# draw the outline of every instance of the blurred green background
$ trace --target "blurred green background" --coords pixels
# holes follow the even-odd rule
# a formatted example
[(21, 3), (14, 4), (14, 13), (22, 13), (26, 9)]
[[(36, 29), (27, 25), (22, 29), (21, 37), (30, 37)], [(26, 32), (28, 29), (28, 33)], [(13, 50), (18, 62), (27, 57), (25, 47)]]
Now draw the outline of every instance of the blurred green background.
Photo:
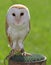
[(23, 4), (29, 8), (30, 13), (31, 17), (30, 24), (31, 29), (30, 32), (24, 42), (24, 46), (26, 51), (32, 53), (42, 54), (46, 56), (47, 56), (47, 65), (51, 65), (51, 0), (0, 0), (0, 65), (3, 65), (4, 58), (8, 55), (10, 50), (11, 50), (8, 46), (8, 42), (6, 34), (5, 25), (6, 19), (6, 15), (8, 8), (12, 5), (16, 3), (19, 4)]

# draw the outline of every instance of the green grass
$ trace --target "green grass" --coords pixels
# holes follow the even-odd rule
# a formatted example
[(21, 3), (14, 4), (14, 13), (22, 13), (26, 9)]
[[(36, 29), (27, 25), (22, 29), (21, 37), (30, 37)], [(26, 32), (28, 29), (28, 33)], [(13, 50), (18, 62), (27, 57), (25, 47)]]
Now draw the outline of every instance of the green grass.
[(10, 50), (10, 48), (8, 48), (8, 41), (6, 36), (5, 27), (5, 23), (6, 19), (4, 18), (6, 18), (6, 14), (8, 9), (12, 4), (16, 3), (20, 3), (25, 5), (29, 8), (31, 17), (30, 23), (31, 25), (30, 24), (31, 28), (30, 33), (29, 34), (25, 40), (24, 42), (24, 46), (26, 51), (32, 53), (42, 54), (46, 56), (47, 56), (47, 65), (51, 65), (51, 0), (14, 0), (16, 1), (12, 0), (1, 0), (0, 3), (0, 65), (3, 65), (3, 61), (6, 56), (6, 54), (7, 56)]

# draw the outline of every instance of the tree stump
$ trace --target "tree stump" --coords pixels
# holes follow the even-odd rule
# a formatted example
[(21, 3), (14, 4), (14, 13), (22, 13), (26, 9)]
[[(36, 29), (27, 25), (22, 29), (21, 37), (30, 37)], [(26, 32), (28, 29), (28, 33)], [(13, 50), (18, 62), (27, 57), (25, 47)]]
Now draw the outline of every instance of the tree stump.
[(8, 60), (8, 65), (46, 65), (46, 57), (42, 55), (37, 54), (33, 54), (30, 56), (25, 56), (19, 55), (15, 55)]

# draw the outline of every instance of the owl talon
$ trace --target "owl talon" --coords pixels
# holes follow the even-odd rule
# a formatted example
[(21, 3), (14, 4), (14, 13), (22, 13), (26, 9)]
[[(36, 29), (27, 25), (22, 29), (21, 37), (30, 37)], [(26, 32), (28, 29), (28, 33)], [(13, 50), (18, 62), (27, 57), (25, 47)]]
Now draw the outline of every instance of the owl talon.
[(31, 54), (26, 52), (22, 53), (23, 56), (31, 56)]

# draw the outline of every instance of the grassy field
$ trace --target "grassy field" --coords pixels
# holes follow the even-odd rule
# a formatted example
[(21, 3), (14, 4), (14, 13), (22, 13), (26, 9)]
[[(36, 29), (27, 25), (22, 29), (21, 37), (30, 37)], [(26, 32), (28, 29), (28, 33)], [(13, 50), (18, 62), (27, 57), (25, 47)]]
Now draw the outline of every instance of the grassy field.
[(8, 54), (11, 49), (9, 48), (8, 47), (8, 42), (7, 37), (5, 31), (5, 20), (7, 11), (10, 6), (15, 3), (20, 4), (20, 3), (25, 5), (29, 8), (30, 12), (31, 18), (30, 22), (31, 28), (30, 32), (24, 42), (24, 46), (26, 51), (32, 53), (42, 54), (46, 56), (47, 56), (47, 65), (51, 65), (51, 0), (14, 0), (16, 1), (12, 0), (1, 0), (0, 3), (0, 65), (3, 65), (3, 61), (6, 56), (7, 54), (8, 56)]

